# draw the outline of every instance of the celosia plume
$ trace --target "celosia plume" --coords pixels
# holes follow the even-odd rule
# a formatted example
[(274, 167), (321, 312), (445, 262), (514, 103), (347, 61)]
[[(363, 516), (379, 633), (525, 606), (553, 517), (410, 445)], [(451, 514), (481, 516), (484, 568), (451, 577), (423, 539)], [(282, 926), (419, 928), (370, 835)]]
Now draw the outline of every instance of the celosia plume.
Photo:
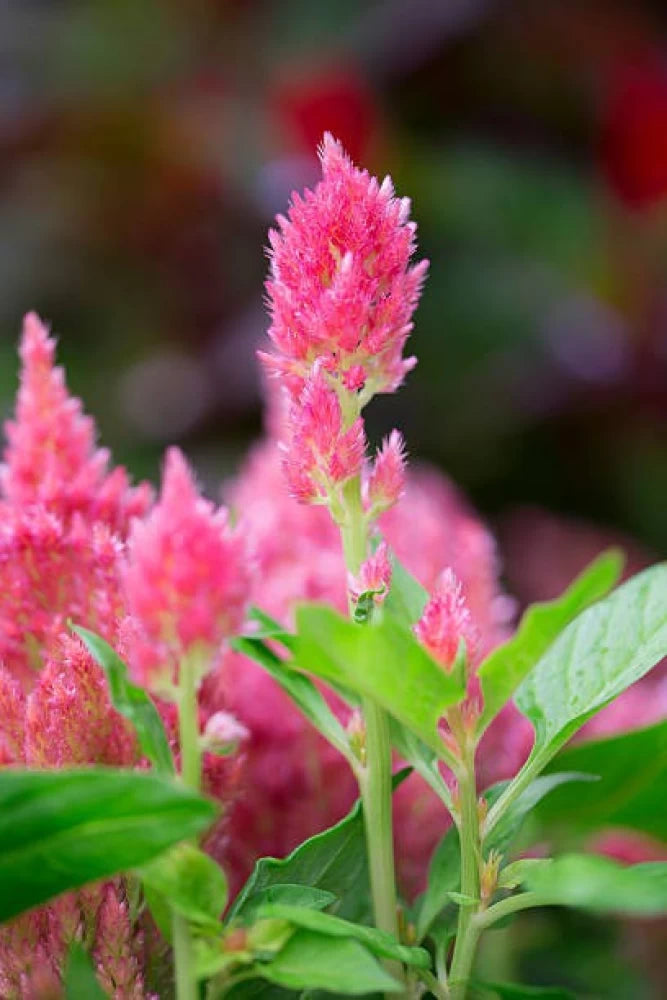
[(364, 484), (364, 503), (370, 518), (374, 518), (390, 509), (402, 496), (405, 485), (406, 461), (405, 444), (402, 436), (398, 430), (394, 430), (385, 438)]
[(403, 349), (412, 326), (411, 322), (428, 264), (424, 261), (410, 267), (416, 227), (409, 219), (410, 200), (396, 198), (389, 177), (382, 184), (352, 164), (339, 143), (326, 133), (320, 151), (323, 178), (313, 191), (307, 190), (302, 197), (294, 193), (287, 217), (278, 216), (278, 229), (269, 232), (271, 271), (267, 286), (272, 322), (269, 332), (276, 354), (261, 356), (268, 369), (284, 377), (296, 398), (316, 358), (324, 359), (328, 370), (350, 392), (362, 392), (366, 400), (377, 392), (395, 391), (416, 360), (403, 357)]
[(371, 595), (375, 603), (381, 603), (385, 598), (390, 588), (392, 569), (386, 542), (382, 541), (374, 553), (365, 560), (356, 576), (348, 573), (348, 590), (352, 601), (358, 602), (363, 595)]
[(226, 509), (217, 509), (199, 494), (185, 459), (177, 448), (167, 451), (160, 499), (145, 521), (135, 521), (128, 543), (128, 554), (123, 576), (127, 608), (137, 627), (134, 666), (143, 681), (153, 690), (167, 693), (182, 659), (193, 652), (201, 653), (209, 667), (223, 639), (241, 629), (251, 578), (245, 544), (240, 532), (230, 527)]
[(305, 383), (298, 401), (292, 404), (287, 431), (288, 436), (283, 445), (283, 463), (289, 490), (293, 497), (303, 503), (331, 504), (335, 508), (341, 485), (361, 471), (365, 449), (365, 437), (362, 419), (358, 417), (346, 430), (339, 399), (336, 393), (328, 384), (320, 364), (316, 363)]
[(35, 313), (29, 313), (24, 320), (20, 351), (22, 367), (15, 419), (6, 423), (7, 446), (0, 481), (6, 501), (17, 508), (38, 504), (65, 520), (78, 513), (91, 522), (102, 521), (115, 531), (125, 534), (131, 517), (144, 514), (150, 504), (152, 492), (146, 483), (135, 489), (130, 488), (125, 470), (117, 468), (107, 475), (109, 452), (95, 446), (95, 428), (92, 419), (83, 413), (81, 402), (68, 394), (63, 370), (55, 365), (55, 342)]
[(479, 636), (462, 593), (462, 588), (452, 569), (448, 568), (441, 575), (425, 607), (420, 619), (414, 627), (414, 631), (418, 639), (433, 657), (447, 670), (451, 670), (457, 658), (461, 641), (465, 643), (468, 664), (474, 662), (479, 643)]

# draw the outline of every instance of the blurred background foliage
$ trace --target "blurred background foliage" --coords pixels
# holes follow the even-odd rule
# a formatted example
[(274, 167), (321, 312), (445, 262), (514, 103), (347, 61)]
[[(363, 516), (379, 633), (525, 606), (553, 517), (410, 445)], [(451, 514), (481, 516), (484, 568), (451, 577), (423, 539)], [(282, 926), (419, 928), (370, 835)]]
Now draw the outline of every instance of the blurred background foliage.
[[(35, 307), (57, 332), (71, 386), (98, 420), (103, 440), (136, 474), (156, 477), (163, 446), (175, 440), (187, 450), (213, 493), (261, 430), (261, 385), (254, 355), (267, 326), (262, 293), (267, 228), (290, 194), (318, 177), (313, 151), (326, 128), (342, 140), (353, 157), (377, 173), (391, 172), (400, 193), (412, 196), (422, 252), (433, 262), (411, 346), (421, 362), (401, 393), (373, 404), (369, 425), (375, 438), (395, 424), (404, 428), (412, 455), (433, 460), (460, 483), (499, 534), (509, 588), (523, 601), (552, 595), (610, 538), (628, 538), (634, 566), (667, 550), (667, 8), (658, 0), (15, 0), (0, 2), (0, 406), (8, 414), (16, 387), (16, 345), (22, 313)], [(575, 928), (579, 951), (561, 945), (566, 915), (523, 920), (521, 971), (533, 982), (570, 980), (582, 996), (648, 997), (637, 957), (642, 931), (617, 948), (617, 932), (604, 923)], [(500, 946), (484, 960), (501, 975), (511, 952)]]

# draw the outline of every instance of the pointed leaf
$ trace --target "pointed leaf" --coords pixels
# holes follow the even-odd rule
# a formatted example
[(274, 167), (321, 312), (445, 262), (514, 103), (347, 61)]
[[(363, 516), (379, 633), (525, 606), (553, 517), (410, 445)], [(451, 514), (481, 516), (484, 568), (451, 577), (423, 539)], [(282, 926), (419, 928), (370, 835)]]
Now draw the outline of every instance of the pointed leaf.
[(491, 811), (487, 820), (488, 833), (507, 806), (547, 764), (568, 739), (596, 712), (642, 676), (667, 654), (667, 563), (654, 566), (629, 580), (607, 598), (589, 608), (566, 628), (519, 687), (515, 699), (520, 711), (530, 719), (535, 729), (535, 743), (529, 759)]
[(299, 668), (348, 687), (352, 690), (370, 697), (406, 726), (438, 754), (442, 751), (442, 742), (437, 732), (437, 724), (447, 708), (461, 699), (464, 693), (463, 685), (452, 675), (447, 674), (423, 649), (409, 630), (386, 616), (381, 622), (362, 626), (340, 616), (328, 606), (312, 604), (297, 608), (297, 635), (294, 646), (294, 661)]
[(143, 753), (154, 765), (157, 772), (169, 775), (174, 773), (173, 759), (162, 721), (155, 705), (146, 691), (130, 681), (127, 667), (110, 645), (98, 635), (80, 626), (73, 626), (72, 630), (77, 634), (106, 675), (113, 707), (133, 724)]
[(655, 862), (624, 866), (600, 855), (570, 854), (554, 859), (548, 859), (527, 869), (523, 879), (523, 885), (538, 895), (543, 905), (560, 905), (585, 909), (599, 913), (632, 914), (638, 916), (653, 916), (667, 914), (667, 862)]
[(322, 989), (343, 994), (354, 995), (377, 992), (399, 992), (401, 987), (378, 963), (361, 944), (354, 940), (336, 939), (304, 929), (294, 933), (285, 946), (271, 962), (254, 966), (258, 974), (274, 983), (292, 989)]
[[(493, 829), (490, 835), (484, 839), (484, 852), (486, 856), (492, 849), (505, 856), (511, 844), (518, 834), (527, 816), (536, 806), (543, 799), (559, 786), (575, 783), (585, 783), (584, 795), (589, 792), (591, 782), (595, 783), (597, 779), (595, 775), (577, 772), (558, 772), (536, 778), (509, 806)], [(508, 786), (506, 782), (484, 793), (487, 801), (496, 802), (503, 789)]]
[(149, 773), (90, 767), (82, 770), (34, 771), (5, 769), (0, 775), (0, 920), (7, 919), (62, 892), (143, 864), (176, 842), (198, 834), (214, 820), (218, 811), (216, 805), (173, 782)]
[(496, 997), (500, 1000), (576, 1000), (575, 995), (568, 990), (558, 987), (540, 987), (506, 983), (490, 983), (473, 980), (470, 987), (475, 989), (475, 997), (486, 998)]
[(424, 607), (428, 599), (428, 593), (415, 578), (405, 569), (392, 552), (391, 557), (392, 568), (391, 587), (383, 605), (384, 611), (400, 624), (408, 628), (415, 624), (422, 615)]
[(623, 557), (618, 551), (611, 550), (599, 557), (580, 574), (562, 595), (554, 600), (530, 606), (525, 612), (515, 634), (506, 642), (494, 650), (479, 667), (478, 674), (483, 694), (483, 709), (478, 728), (478, 736), (482, 734), (490, 722), (511, 697), (523, 679), (528, 674), (569, 622), (592, 603), (604, 597), (617, 581), (622, 567)]
[(311, 909), (304, 909), (294, 906), (275, 904), (265, 904), (257, 914), (258, 918), (273, 918), (285, 920), (299, 927), (335, 938), (353, 938), (378, 957), (396, 960), (404, 964), (424, 968), (430, 968), (430, 959), (428, 953), (422, 948), (402, 946), (390, 935), (375, 928), (362, 925)]
[(220, 919), (227, 903), (228, 889), (225, 874), (216, 862), (193, 844), (185, 842), (178, 844), (141, 867), (137, 871), (143, 882), (169, 903), (170, 907), (183, 915), (193, 922), (215, 931), (221, 929)]
[(631, 829), (667, 841), (667, 812), (663, 796), (656, 794), (656, 789), (667, 789), (667, 720), (649, 727), (583, 743), (564, 749), (549, 766), (591, 772), (601, 779), (592, 786), (564, 786), (539, 805), (536, 812), (538, 819), (547, 824), (565, 823), (568, 828), (586, 832), (609, 826)]
[(250, 923), (257, 919), (257, 914), (260, 908), (268, 904), (281, 904), (319, 910), (323, 910), (329, 907), (337, 901), (335, 894), (325, 890), (304, 885), (287, 883), (268, 886), (252, 895), (243, 907), (243, 922)]
[(237, 637), (231, 641), (232, 647), (256, 662), (268, 672), (314, 726), (342, 755), (351, 761), (351, 752), (345, 731), (319, 691), (310, 679), (285, 662), (261, 640), (254, 637)]

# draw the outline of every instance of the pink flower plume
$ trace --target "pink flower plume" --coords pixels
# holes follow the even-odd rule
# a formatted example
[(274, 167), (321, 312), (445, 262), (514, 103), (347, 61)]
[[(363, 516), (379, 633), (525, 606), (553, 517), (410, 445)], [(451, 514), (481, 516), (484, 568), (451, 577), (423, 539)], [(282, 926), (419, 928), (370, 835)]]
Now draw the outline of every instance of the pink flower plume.
[(388, 553), (388, 548), (386, 542), (382, 541), (375, 552), (365, 560), (356, 576), (348, 574), (348, 590), (353, 601), (358, 602), (363, 594), (372, 594), (376, 603), (381, 603), (388, 593), (391, 581), (392, 569)]
[(479, 643), (479, 636), (462, 593), (461, 585), (452, 570), (448, 568), (442, 573), (418, 623), (414, 627), (415, 635), (433, 657), (448, 671), (452, 668), (457, 657), (460, 641), (465, 640), (468, 661), (473, 663)]
[(160, 500), (145, 521), (135, 521), (128, 544), (128, 557), (123, 576), (128, 610), (135, 620), (148, 657), (146, 664), (153, 658), (153, 669), (174, 658), (179, 659), (195, 646), (204, 647), (211, 653), (216, 651), (225, 637), (240, 629), (249, 592), (250, 574), (244, 538), (229, 526), (226, 509), (217, 509), (199, 494), (188, 465), (179, 449), (172, 448), (167, 452)]
[(350, 393), (367, 386), (368, 397), (374, 393), (396, 390), (416, 360), (402, 356), (428, 263), (409, 264), (415, 248), (415, 224), (409, 221), (410, 200), (396, 198), (389, 177), (381, 184), (366, 171), (355, 168), (337, 141), (327, 132), (319, 152), (323, 177), (314, 190), (294, 195), (287, 217), (277, 216), (278, 228), (269, 232), (271, 271), (266, 287), (272, 322), (269, 333), (276, 354), (262, 357), (269, 369), (285, 378), (293, 394), (298, 395), (300, 383), (317, 357), (327, 358), (329, 367)]
[(35, 313), (29, 313), (24, 320), (20, 351), (22, 367), (15, 419), (6, 423), (5, 428), (8, 443), (0, 476), (0, 485), (7, 501), (16, 508), (41, 503), (51, 512), (68, 520), (76, 512), (93, 521), (103, 521), (116, 531), (125, 533), (131, 517), (144, 513), (151, 501), (151, 491), (147, 484), (131, 490), (125, 470), (119, 468), (107, 475), (109, 455), (106, 450), (96, 448), (94, 422), (83, 413), (81, 402), (68, 394), (63, 369), (55, 365), (55, 342)]
[(405, 488), (406, 458), (405, 445), (402, 436), (398, 430), (394, 430), (384, 440), (378, 452), (365, 484), (365, 505), (373, 517), (390, 509), (401, 497)]

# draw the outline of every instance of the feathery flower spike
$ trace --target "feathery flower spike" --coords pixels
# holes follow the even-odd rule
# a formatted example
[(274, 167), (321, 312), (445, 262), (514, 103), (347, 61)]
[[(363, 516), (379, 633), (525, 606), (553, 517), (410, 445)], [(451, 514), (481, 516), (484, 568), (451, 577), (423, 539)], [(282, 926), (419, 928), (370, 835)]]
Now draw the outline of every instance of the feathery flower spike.
[(365, 595), (370, 595), (375, 603), (379, 604), (383, 602), (388, 593), (391, 581), (392, 570), (386, 542), (382, 541), (375, 552), (364, 561), (357, 576), (348, 573), (348, 590), (351, 598), (356, 604)]
[(406, 456), (404, 440), (399, 431), (395, 429), (383, 441), (364, 484), (364, 503), (371, 520), (390, 509), (401, 497), (405, 488)]
[[(160, 499), (145, 521), (135, 521), (128, 541), (128, 557), (123, 576), (128, 610), (137, 627), (138, 672), (153, 690), (157, 690), (154, 682), (167, 681), (167, 691), (179, 662), (189, 653), (199, 650), (207, 661), (211, 660), (224, 638), (240, 629), (250, 587), (250, 572), (244, 540), (237, 531), (231, 529), (225, 508), (216, 508), (199, 494), (186, 461), (178, 449), (172, 447), (167, 453)], [(157, 673), (168, 674), (158, 679)]]
[(343, 391), (361, 393), (365, 403), (377, 392), (394, 392), (417, 361), (403, 357), (403, 348), (412, 328), (411, 317), (416, 307), (427, 268), (426, 260), (411, 267), (410, 260), (415, 248), (415, 224), (409, 220), (410, 199), (396, 199), (390, 177), (380, 183), (366, 171), (355, 167), (337, 141), (326, 132), (319, 152), (323, 177), (315, 189), (300, 196), (295, 193), (287, 217), (277, 216), (278, 228), (269, 232), (271, 269), (266, 288), (272, 321), (269, 333), (275, 352), (260, 355), (268, 370), (283, 379), (296, 399), (315, 360), (321, 357)]

